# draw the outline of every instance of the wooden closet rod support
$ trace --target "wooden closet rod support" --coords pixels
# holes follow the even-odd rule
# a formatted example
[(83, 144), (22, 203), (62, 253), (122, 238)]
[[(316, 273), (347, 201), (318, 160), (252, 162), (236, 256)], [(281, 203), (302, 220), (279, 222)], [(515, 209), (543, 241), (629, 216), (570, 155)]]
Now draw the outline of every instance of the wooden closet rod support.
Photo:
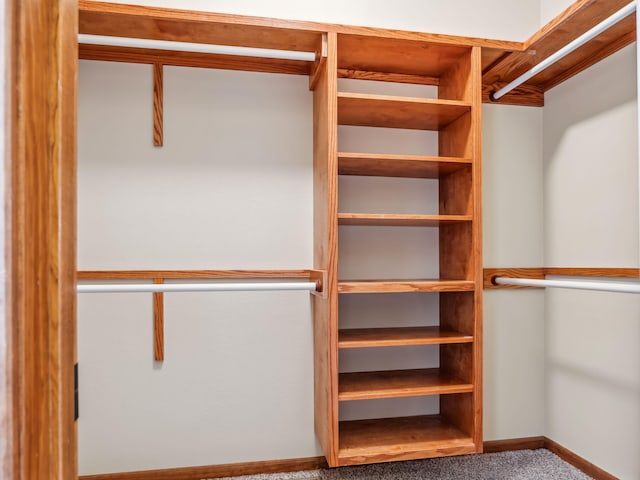
[(536, 65), (502, 88), (490, 94), (489, 97), (492, 101), (497, 101), (502, 97), (538, 74), (550, 66), (602, 33), (634, 12), (638, 3), (634, 0), (626, 6), (580, 36), (547, 58)]
[(83, 44), (145, 49), (213, 54), (241, 56), (302, 61), (315, 61), (316, 56), (315, 52), (306, 52), (225, 45), (219, 45), (176, 41), (158, 40), (84, 34), (78, 34), (78, 43)]

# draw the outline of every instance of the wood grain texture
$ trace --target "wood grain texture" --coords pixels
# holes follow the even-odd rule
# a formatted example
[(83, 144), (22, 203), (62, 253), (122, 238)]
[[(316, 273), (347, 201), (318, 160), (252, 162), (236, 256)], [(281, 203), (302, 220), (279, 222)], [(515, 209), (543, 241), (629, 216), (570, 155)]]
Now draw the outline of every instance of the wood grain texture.
[[(503, 56), (485, 69), (483, 79), (486, 91), (495, 91), (500, 83), (508, 83), (540, 62), (629, 3), (629, 0), (578, 0), (532, 36), (525, 44), (525, 51), (511, 53)], [(557, 62), (526, 82), (525, 86), (516, 89), (510, 98), (501, 98), (498, 102), (521, 104), (516, 102), (528, 96), (526, 88), (535, 87), (545, 91), (587, 68), (632, 42), (635, 35), (635, 16), (631, 15), (589, 42)]]
[(448, 330), (439, 326), (429, 326), (427, 327), (407, 327), (385, 328), (341, 329), (339, 332), (338, 344), (339, 348), (356, 348), (423, 345), (455, 343), (468, 343), (473, 341), (473, 336), (461, 333), (460, 331)]
[(495, 277), (527, 278), (536, 279), (544, 279), (546, 275), (567, 276), (601, 277), (622, 278), (640, 278), (640, 268), (600, 267), (585, 267), (581, 268), (571, 267), (535, 267), (533, 268), (485, 268), (483, 272), (483, 285), (485, 289), (510, 289), (533, 288), (545, 288), (543, 287), (527, 287), (507, 285), (497, 285), (492, 282)]
[(340, 422), (340, 465), (349, 465), (425, 458), (474, 453), (475, 447), (471, 438), (453, 426), (440, 416), (418, 416), (382, 419), (349, 421)]
[(153, 63), (153, 77), (154, 81), (153, 86), (153, 142), (154, 146), (163, 146), (163, 64)]
[(241, 476), (314, 470), (327, 467), (326, 461), (322, 456), (305, 458), (251, 462), (215, 465), (153, 470), (116, 473), (80, 476), (79, 480), (195, 480)]
[(406, 155), (350, 153), (338, 153), (339, 174), (344, 175), (379, 176), (415, 178), (440, 178), (464, 168), (469, 168), (471, 162), (470, 158), (448, 157), (437, 157)]
[(338, 70), (338, 78), (345, 78), (361, 80), (401, 83), (425, 85), (436, 86), (440, 84), (440, 79), (437, 77), (433, 77), (418, 75), (403, 74), (384, 72), (375, 72), (342, 68)]
[[(499, 100), (500, 104), (520, 106), (543, 107), (545, 99), (543, 88), (536, 86), (524, 84), (508, 93)], [(482, 97), (483, 103), (497, 103), (489, 97), (490, 95), (506, 85), (509, 82), (500, 81), (492, 83), (484, 83), (483, 88)]]
[(76, 140), (77, 6), (74, 0), (35, 0), (27, 2), (12, 1), (9, 20), (11, 36), (10, 61), (10, 125), (8, 141), (10, 152), (6, 165), (11, 197), (8, 224), (8, 312), (11, 319), (10, 336), (12, 383), (10, 438), (14, 441), (9, 476), (12, 480), (50, 479), (66, 480), (77, 476), (77, 437), (74, 416), (74, 366), (76, 358), (76, 296), (75, 292), (76, 228)]
[(164, 65), (206, 68), (272, 73), (303, 75), (309, 75), (313, 62), (293, 60), (217, 54), (211, 54), (190, 52), (105, 46), (81, 44), (79, 48), (79, 59), (149, 64), (159, 63)]
[(348, 125), (427, 130), (439, 130), (471, 110), (469, 104), (459, 101), (442, 100), (349, 93), (338, 93), (338, 125)]
[(379, 226), (410, 226), (437, 227), (443, 225), (462, 223), (471, 221), (471, 216), (459, 215), (416, 215), (394, 214), (367, 214), (345, 213), (338, 213), (338, 221), (340, 225)]
[(337, 276), (337, 85), (337, 40), (334, 32), (327, 35), (327, 59), (319, 77), (314, 94), (314, 268), (326, 271), (325, 298), (313, 297), (314, 325), (314, 362), (315, 432), (330, 466), (337, 466), (338, 432), (337, 327), (338, 323)]
[(473, 338), (475, 332), (475, 311), (474, 292), (451, 292), (440, 294), (440, 328), (446, 331), (450, 331), (459, 332), (469, 338)]
[(77, 279), (82, 280), (115, 279), (147, 279), (151, 280), (155, 278), (170, 279), (220, 279), (227, 278), (231, 279), (274, 278), (310, 278), (322, 272), (318, 270), (86, 270), (88, 271), (77, 271)]
[(396, 370), (367, 372), (339, 373), (339, 400), (342, 401), (384, 398), (392, 398), (427, 395), (464, 393), (473, 391), (473, 385), (455, 376), (436, 368), (428, 369)]
[(340, 281), (338, 284), (338, 292), (342, 294), (365, 293), (398, 293), (421, 292), (473, 291), (475, 286), (474, 281), (460, 280), (390, 280), (356, 280)]
[(545, 436), (535, 436), (537, 437), (532, 437), (509, 439), (502, 440), (484, 441), (483, 448), (483, 453), (494, 453), (524, 450), (534, 450), (544, 448), (545, 442)]
[[(153, 297), (154, 331), (154, 361), (164, 361), (165, 358), (164, 353), (164, 294), (160, 292), (154, 292)], [(163, 284), (165, 281), (161, 278), (155, 278), (153, 281), (154, 284)]]

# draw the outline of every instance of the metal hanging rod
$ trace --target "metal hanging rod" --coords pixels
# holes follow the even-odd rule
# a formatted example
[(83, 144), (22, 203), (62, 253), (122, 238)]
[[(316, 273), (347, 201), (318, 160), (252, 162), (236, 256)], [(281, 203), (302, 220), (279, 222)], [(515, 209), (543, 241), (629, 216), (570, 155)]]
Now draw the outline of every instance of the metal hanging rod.
[(238, 283), (195, 283), (173, 284), (80, 284), (77, 285), (77, 293), (138, 293), (142, 292), (159, 293), (182, 292), (210, 292), (233, 291), (293, 291), (297, 290), (314, 291), (320, 291), (320, 285), (316, 282), (270, 282), (248, 283), (236, 282)]
[(492, 279), (493, 283), (500, 285), (526, 286), (531, 287), (549, 287), (588, 290), (625, 293), (640, 293), (640, 283), (628, 282), (601, 281), (583, 280), (568, 280), (536, 279), (501, 277), (496, 277)]
[(256, 48), (237, 46), (219, 45), (174, 41), (121, 37), (86, 34), (78, 34), (78, 43), (85, 44), (134, 48), (168, 50), (201, 53), (245, 56), (278, 59), (305, 61), (314, 61), (316, 57), (315, 52), (304, 52), (272, 49)]
[(490, 94), (491, 100), (496, 101), (505, 95), (542, 71), (551, 65), (564, 57), (617, 23), (631, 14), (636, 10), (638, 1), (634, 0), (626, 6), (606, 19), (547, 58), (502, 88)]

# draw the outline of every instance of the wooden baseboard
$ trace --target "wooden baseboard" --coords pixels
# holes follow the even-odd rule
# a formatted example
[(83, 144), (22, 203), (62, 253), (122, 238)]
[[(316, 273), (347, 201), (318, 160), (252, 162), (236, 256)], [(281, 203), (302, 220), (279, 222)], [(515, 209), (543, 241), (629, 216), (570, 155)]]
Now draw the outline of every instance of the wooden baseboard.
[[(200, 480), (204, 478), (217, 478), (246, 475), (292, 472), (328, 468), (326, 460), (322, 457), (311, 457), (307, 458), (253, 462), (194, 467), (191, 467), (93, 475), (79, 477), (80, 480)], [(510, 451), (545, 448), (555, 454), (562, 459), (596, 480), (619, 480), (619, 479), (545, 436), (531, 437), (483, 442), (483, 453), (494, 453)]]
[(543, 436), (538, 436), (536, 437), (530, 437), (513, 439), (490, 441), (485, 441), (483, 444), (483, 453), (496, 453), (500, 452), (535, 449), (544, 448), (546, 438)]
[(555, 454), (566, 462), (572, 465), (595, 480), (619, 480), (619, 479), (576, 454), (552, 440), (545, 437), (543, 447)]
[(193, 467), (141, 471), (81, 476), (79, 480), (200, 480), (206, 478), (218, 478), (234, 476), (290, 472), (329, 468), (324, 457), (311, 457), (309, 458), (291, 459), (240, 463)]

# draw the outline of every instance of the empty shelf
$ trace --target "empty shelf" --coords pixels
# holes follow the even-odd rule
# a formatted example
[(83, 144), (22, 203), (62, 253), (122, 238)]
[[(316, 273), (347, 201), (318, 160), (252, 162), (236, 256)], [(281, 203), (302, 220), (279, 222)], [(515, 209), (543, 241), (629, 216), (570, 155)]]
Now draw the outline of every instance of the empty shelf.
[(375, 95), (348, 93), (338, 93), (338, 125), (348, 125), (427, 130), (438, 130), (446, 126), (461, 116), (470, 111), (471, 107), (469, 103), (458, 101)]
[(477, 451), (471, 437), (467, 435), (438, 415), (365, 420), (345, 421), (339, 422), (339, 464), (344, 465), (424, 458), (451, 455), (469, 454)]
[(473, 385), (444, 372), (437, 368), (425, 369), (397, 370), (366, 372), (344, 373), (339, 374), (338, 400), (342, 401), (427, 395), (442, 394), (468, 393), (473, 391)]
[(473, 341), (472, 335), (465, 335), (459, 332), (447, 331), (438, 326), (429, 326), (427, 327), (408, 327), (386, 328), (344, 329), (339, 331), (338, 344), (338, 348), (358, 348), (437, 344), (460, 343), (469, 343)]
[(338, 286), (338, 293), (392, 293), (415, 292), (440, 292), (473, 291), (475, 287), (474, 281), (468, 280), (395, 280), (357, 280), (339, 281)]
[(417, 215), (395, 214), (367, 214), (345, 213), (338, 213), (338, 224), (343, 225), (378, 226), (412, 226), (435, 227), (446, 224), (451, 224), (471, 221), (472, 217), (465, 215)]
[(416, 178), (439, 178), (471, 165), (471, 160), (466, 158), (448, 157), (437, 157), (410, 155), (377, 154), (355, 153), (338, 153), (338, 174), (345, 175), (378, 176)]

